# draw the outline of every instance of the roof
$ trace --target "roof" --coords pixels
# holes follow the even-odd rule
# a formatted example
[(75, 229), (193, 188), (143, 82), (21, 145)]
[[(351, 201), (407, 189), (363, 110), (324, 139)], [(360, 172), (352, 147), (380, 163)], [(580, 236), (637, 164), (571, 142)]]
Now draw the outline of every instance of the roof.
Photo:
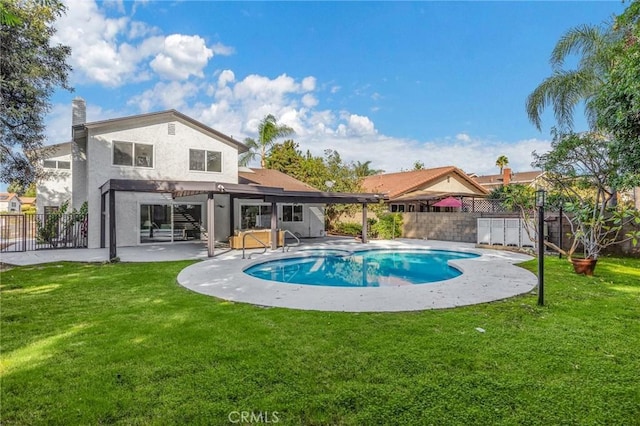
[(18, 195), (15, 193), (0, 193), (0, 201), (4, 201), (5, 202), (9, 201), (14, 198), (18, 198), (19, 199)]
[(36, 197), (29, 197), (21, 196), (23, 197), (19, 197), (20, 202), (23, 204), (34, 204), (36, 200)]
[(238, 183), (243, 184), (256, 185), (281, 188), (288, 191), (315, 191), (320, 192), (315, 188), (278, 170), (255, 168), (241, 168), (238, 174), (239, 179)]
[[(537, 170), (532, 171), (518, 172), (517, 173), (512, 171), (511, 175), (510, 184), (523, 184), (525, 185), (530, 184), (540, 177), (545, 172)], [(503, 174), (495, 174), (491, 175), (486, 175), (474, 177), (475, 181), (480, 185), (493, 187), (494, 186), (502, 185), (503, 181)]]
[(486, 194), (487, 190), (478, 184), (461, 170), (454, 166), (448, 166), (436, 168), (375, 175), (366, 177), (362, 183), (363, 189), (367, 192), (375, 192), (385, 194), (391, 199), (396, 198), (429, 185), (435, 183), (440, 179), (452, 173), (459, 176), (482, 194)]
[(280, 188), (255, 185), (220, 182), (176, 181), (164, 181), (144, 180), (110, 179), (100, 187), (102, 194), (112, 191), (147, 192), (172, 193), (174, 197), (180, 197), (201, 194), (227, 194), (240, 196), (244, 198), (262, 199), (266, 202), (309, 203), (376, 203), (385, 198), (379, 194), (361, 193), (321, 192), (317, 190), (293, 191)]
[(204, 124), (174, 109), (162, 111), (135, 115), (105, 120), (85, 123), (73, 126), (74, 138), (84, 136), (84, 129), (96, 129), (117, 124), (148, 122), (152, 122), (161, 119), (174, 119), (196, 128), (237, 148), (240, 153), (248, 151), (248, 147), (243, 143)]

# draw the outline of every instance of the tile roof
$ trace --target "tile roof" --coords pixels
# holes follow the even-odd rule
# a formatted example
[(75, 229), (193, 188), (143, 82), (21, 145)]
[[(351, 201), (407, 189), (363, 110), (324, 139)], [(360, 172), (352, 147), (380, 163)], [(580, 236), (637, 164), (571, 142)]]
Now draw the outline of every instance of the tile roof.
[(34, 204), (36, 200), (36, 197), (27, 197), (21, 196), (23, 197), (19, 197), (20, 202), (23, 204)]
[(281, 188), (288, 191), (315, 191), (320, 192), (315, 188), (303, 182), (277, 170), (256, 168), (249, 169), (245, 168), (240, 170), (238, 174), (239, 179), (237, 183)]
[[(510, 183), (515, 184), (530, 184), (542, 175), (544, 173), (541, 171), (527, 171), (525, 172), (511, 172), (511, 178)], [(495, 174), (493, 175), (486, 175), (474, 177), (474, 180), (479, 184), (485, 186), (494, 186), (501, 185), (503, 181), (503, 174)]]
[(419, 189), (451, 173), (457, 174), (476, 188), (482, 193), (487, 192), (472, 179), (461, 170), (453, 166), (435, 168), (410, 171), (375, 175), (366, 177), (361, 184), (363, 188), (366, 192), (386, 194), (391, 200), (411, 191)]
[(17, 197), (17, 194), (15, 193), (0, 193), (0, 201), (8, 201), (15, 197)]

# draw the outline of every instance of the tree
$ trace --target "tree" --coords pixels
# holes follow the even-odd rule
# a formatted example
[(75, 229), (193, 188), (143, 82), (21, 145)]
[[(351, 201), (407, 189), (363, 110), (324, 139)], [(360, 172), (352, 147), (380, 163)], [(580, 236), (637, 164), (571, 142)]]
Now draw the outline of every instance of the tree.
[(419, 160), (416, 160), (413, 165), (413, 171), (422, 170), (426, 167), (425, 166), (423, 162)]
[(7, 188), (7, 192), (11, 193), (15, 193), (19, 195), (19, 196), (34, 197), (36, 196), (36, 186), (34, 181), (29, 186), (25, 187), (19, 181), (14, 181), (9, 184)]
[(278, 138), (285, 137), (292, 135), (295, 131), (290, 127), (282, 124), (278, 124), (276, 119), (273, 115), (269, 114), (261, 121), (258, 127), (258, 139), (246, 138), (244, 142), (249, 147), (249, 151), (242, 156), (240, 160), (240, 165), (246, 166), (251, 161), (253, 161), (259, 154), (261, 161), (261, 167), (266, 169), (266, 161), (267, 155)]
[(508, 158), (504, 155), (500, 155), (497, 159), (495, 164), (500, 170), (500, 174), (504, 173), (503, 172), (503, 168), (507, 166), (509, 163), (509, 162)]
[(551, 152), (539, 155), (534, 152), (534, 166), (545, 171), (544, 179), (550, 184), (551, 189), (558, 192), (565, 200), (563, 207), (572, 229), (573, 244), (569, 251), (565, 251), (549, 242), (545, 244), (567, 255), (569, 261), (580, 243), (585, 258), (596, 259), (603, 248), (615, 244), (631, 240), (635, 245), (640, 237), (640, 230), (632, 229), (640, 223), (640, 212), (630, 209), (623, 205), (617, 205), (609, 203), (614, 197), (616, 184), (620, 181), (617, 157), (611, 154), (609, 141), (603, 135), (592, 132), (579, 133), (555, 134)]
[(357, 177), (362, 178), (382, 173), (385, 171), (377, 169), (370, 169), (371, 160), (363, 162), (357, 161), (354, 165), (354, 170)]
[(640, 2), (634, 2), (616, 19), (615, 28), (623, 34), (619, 41), (616, 49), (617, 55), (607, 80), (602, 86), (595, 98), (594, 105), (598, 112), (597, 123), (598, 127), (612, 135), (612, 151), (618, 158), (625, 178), (634, 181), (635, 185), (640, 185)]
[(59, 1), (35, 1), (3, 0), (2, 4), (0, 28), (0, 46), (2, 58), (0, 62), (0, 101), (2, 105), (0, 112), (0, 121), (2, 125), (0, 131), (0, 181), (7, 183), (16, 181), (25, 187), (44, 172), (38, 163), (45, 152), (43, 148), (44, 136), (44, 117), (50, 108), (49, 98), (57, 87), (72, 90), (68, 83), (68, 74), (72, 68), (66, 63), (70, 53), (70, 48), (62, 45), (51, 45), (51, 39), (56, 31), (52, 23), (65, 11), (65, 6)]
[[(596, 110), (593, 102), (593, 98), (606, 79), (612, 65), (615, 54), (613, 47), (619, 36), (618, 32), (597, 26), (585, 25), (571, 29), (560, 38), (552, 52), (550, 62), (553, 69), (553, 74), (542, 82), (528, 97), (526, 101), (526, 110), (530, 121), (540, 130), (541, 126), (541, 115), (547, 106), (552, 106), (559, 130), (566, 132), (573, 129), (573, 113), (576, 106), (581, 102), (585, 101), (585, 111), (591, 125), (595, 124), (596, 118)], [(563, 69), (566, 59), (575, 53), (580, 57), (576, 69), (570, 70)]]

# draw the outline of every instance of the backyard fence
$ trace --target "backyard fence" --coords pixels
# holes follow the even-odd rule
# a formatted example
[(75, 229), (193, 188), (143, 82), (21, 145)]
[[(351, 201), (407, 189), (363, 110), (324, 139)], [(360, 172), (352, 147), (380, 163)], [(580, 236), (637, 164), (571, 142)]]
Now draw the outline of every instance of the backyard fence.
[(45, 214), (22, 214), (0, 215), (0, 252), (9, 252), (30, 251), (42, 249), (73, 248), (82, 248), (87, 247), (87, 214), (64, 214), (55, 212)]

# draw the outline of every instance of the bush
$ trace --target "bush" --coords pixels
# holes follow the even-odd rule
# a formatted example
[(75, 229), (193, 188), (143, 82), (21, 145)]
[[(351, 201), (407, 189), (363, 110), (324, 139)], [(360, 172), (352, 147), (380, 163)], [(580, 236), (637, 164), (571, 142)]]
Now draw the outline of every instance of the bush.
[(355, 236), (361, 235), (362, 231), (362, 227), (361, 224), (349, 222), (345, 223), (340, 222), (335, 225), (334, 231), (339, 234)]
[(386, 213), (378, 215), (378, 221), (371, 227), (374, 234), (381, 239), (388, 239), (401, 237), (402, 233), (403, 218), (401, 213)]

